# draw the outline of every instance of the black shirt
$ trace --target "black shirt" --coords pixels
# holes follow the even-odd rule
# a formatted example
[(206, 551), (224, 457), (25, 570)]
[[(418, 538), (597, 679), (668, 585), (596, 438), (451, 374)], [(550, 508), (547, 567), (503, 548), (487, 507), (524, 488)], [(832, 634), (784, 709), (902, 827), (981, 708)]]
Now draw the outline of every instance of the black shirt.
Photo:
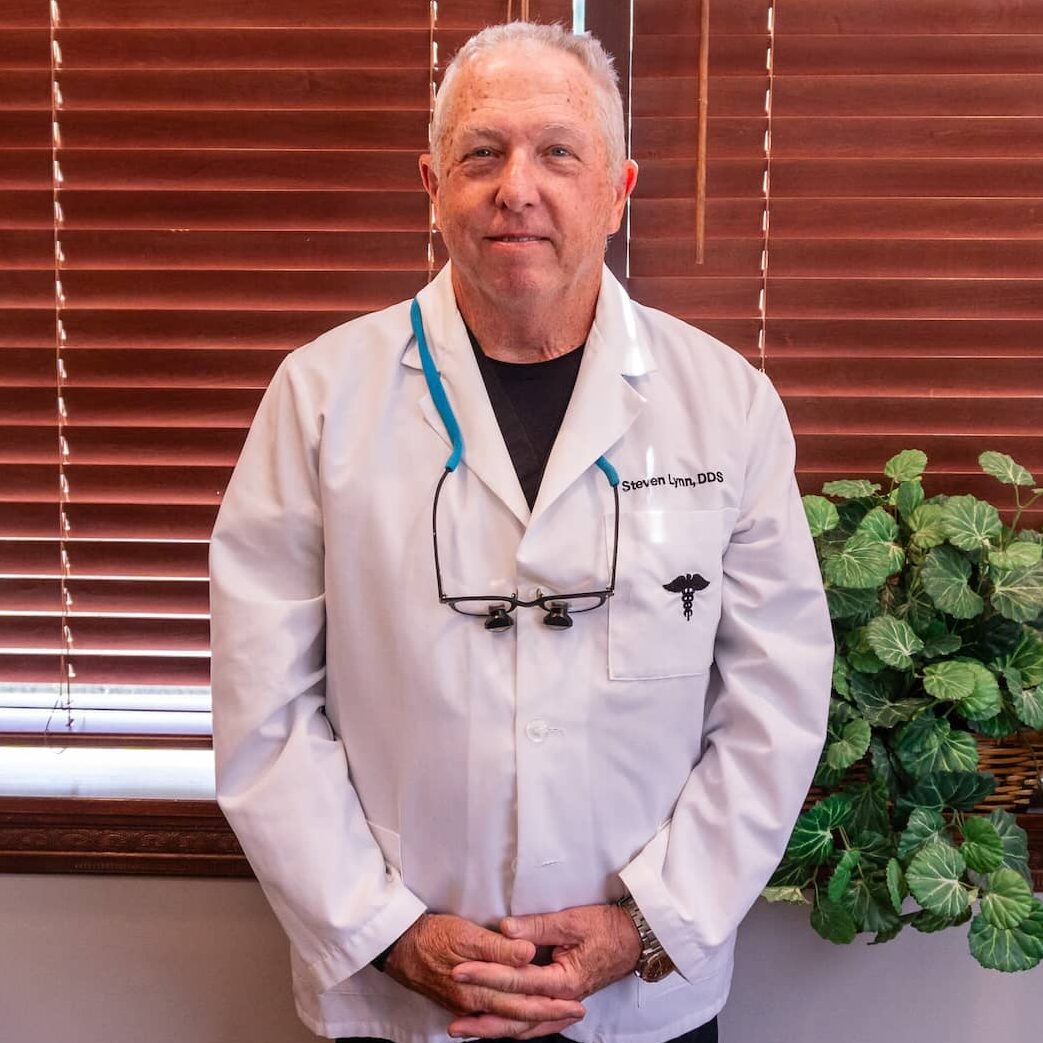
[(467, 330), (495, 415), (530, 509), (534, 506), (543, 473), (574, 388), (585, 344), (553, 359), (532, 363), (513, 363), (486, 357), (472, 331)]

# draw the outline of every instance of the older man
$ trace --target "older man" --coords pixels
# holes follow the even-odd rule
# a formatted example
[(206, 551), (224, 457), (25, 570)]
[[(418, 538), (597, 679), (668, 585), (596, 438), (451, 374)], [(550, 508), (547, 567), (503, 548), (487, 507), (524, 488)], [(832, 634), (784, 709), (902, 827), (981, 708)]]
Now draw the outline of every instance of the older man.
[(708, 335), (631, 300), (603, 265), (606, 238), (617, 230), (638, 169), (624, 157), (622, 110), (610, 62), (595, 40), (549, 27), (515, 24), (490, 28), (466, 43), (448, 71), (436, 105), (431, 151), (419, 163), (451, 261), (415, 299), (341, 326), (285, 358), (263, 399), (226, 495), (211, 542), (216, 793), (289, 940), (298, 1013), (317, 1034), (434, 1043), (449, 1036), (533, 1038), (558, 1033), (585, 1043), (711, 1040), (730, 985), (736, 929), (780, 858), (824, 744), (833, 646), (817, 566), (793, 477), (793, 442), (780, 401), (766, 378)]

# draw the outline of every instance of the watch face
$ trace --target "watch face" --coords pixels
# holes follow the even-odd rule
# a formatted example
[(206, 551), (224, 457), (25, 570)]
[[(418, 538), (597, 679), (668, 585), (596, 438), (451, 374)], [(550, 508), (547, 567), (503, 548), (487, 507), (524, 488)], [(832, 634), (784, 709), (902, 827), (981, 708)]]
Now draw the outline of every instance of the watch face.
[(664, 951), (650, 956), (640, 972), (641, 979), (650, 983), (658, 982), (675, 970), (674, 964)]

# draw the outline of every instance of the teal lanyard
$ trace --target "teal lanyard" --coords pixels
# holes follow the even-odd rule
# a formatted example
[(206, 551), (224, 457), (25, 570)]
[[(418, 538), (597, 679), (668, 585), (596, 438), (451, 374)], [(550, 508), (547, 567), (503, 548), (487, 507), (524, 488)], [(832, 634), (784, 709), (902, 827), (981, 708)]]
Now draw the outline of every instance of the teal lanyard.
[[(422, 367), (429, 392), (452, 444), (452, 451), (444, 466), (447, 471), (454, 471), (463, 457), (464, 449), (462, 435), (458, 423), (447, 396), (441, 379), (430, 352), (424, 331), (421, 312), (418, 300), (414, 298), (411, 304), (410, 314), (412, 327), (416, 339)], [(619, 482), (618, 473), (604, 456), (600, 456), (595, 462), (605, 475), (611, 486), (616, 487)]]

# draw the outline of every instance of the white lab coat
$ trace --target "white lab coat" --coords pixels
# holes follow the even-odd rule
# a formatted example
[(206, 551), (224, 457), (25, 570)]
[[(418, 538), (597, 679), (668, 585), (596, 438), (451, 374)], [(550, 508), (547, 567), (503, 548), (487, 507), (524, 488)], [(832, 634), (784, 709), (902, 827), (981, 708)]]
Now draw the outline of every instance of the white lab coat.
[[(451, 1014), (367, 965), (425, 910), (451, 912), (492, 927), (500, 917), (615, 900), (627, 886), (680, 972), (655, 985), (630, 976), (585, 999), (588, 1015), (564, 1034), (582, 1042), (659, 1043), (711, 1019), (725, 1005), (737, 928), (780, 859), (824, 745), (833, 644), (818, 568), (793, 476), (794, 445), (782, 405), (769, 380), (723, 344), (678, 320), (632, 302), (607, 269), (573, 396), (530, 515), (458, 313), (447, 266), (419, 295), (429, 345), (463, 432), (465, 461), (446, 481), (439, 510), (440, 553), (447, 594), (563, 592), (601, 588), (608, 582), (612, 524), (612, 489), (594, 461), (603, 453), (619, 472), (621, 508), (617, 596), (564, 631), (544, 626), (538, 609), (517, 609), (515, 628), (495, 634), (437, 601), (431, 537), (432, 497), (450, 449), (421, 371), (406, 302), (342, 325), (286, 357), (263, 398), (218, 516), (211, 547), (212, 659), (217, 796), (291, 945), (295, 999), (301, 1019), (319, 1035), (372, 1035), (407, 1043), (444, 1042)], [(691, 619), (665, 583), (692, 572), (709, 582), (693, 598)]]

